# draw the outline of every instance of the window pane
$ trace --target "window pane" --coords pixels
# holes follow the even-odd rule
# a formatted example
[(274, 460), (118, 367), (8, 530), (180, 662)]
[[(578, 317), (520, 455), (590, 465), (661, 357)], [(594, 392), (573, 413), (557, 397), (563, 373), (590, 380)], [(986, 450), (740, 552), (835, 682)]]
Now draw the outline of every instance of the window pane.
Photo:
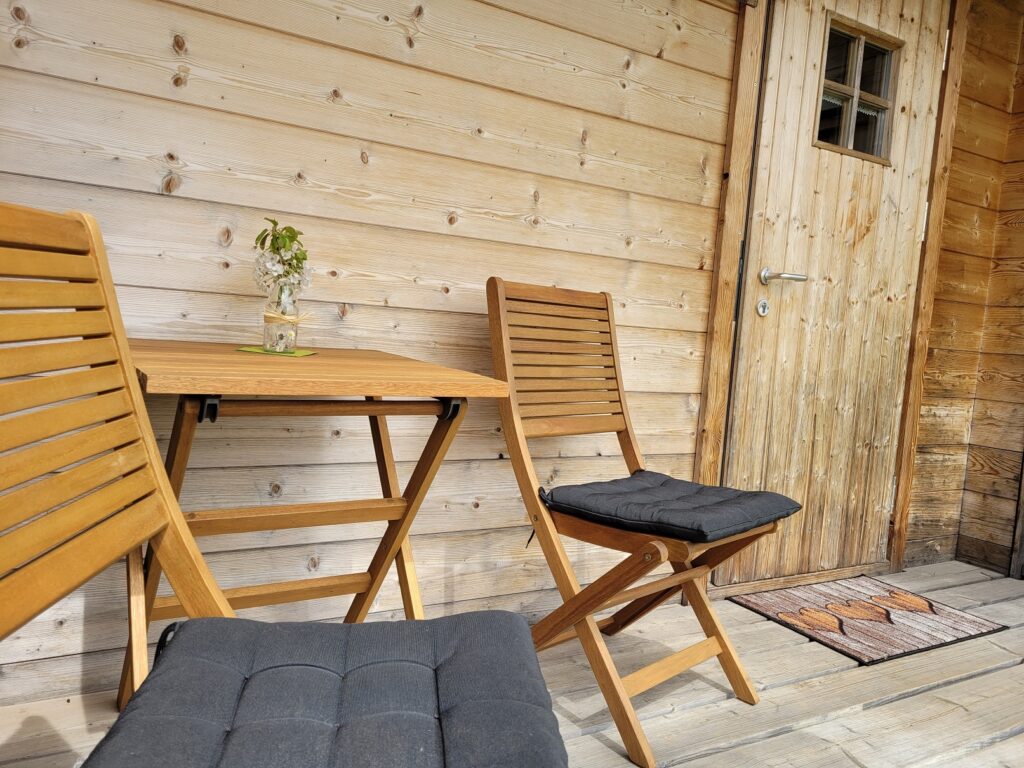
[(888, 98), (892, 52), (867, 42), (864, 47), (864, 51), (860, 83), (861, 90), (884, 98)]
[(835, 29), (830, 29), (829, 33), (825, 66), (825, 78), (834, 82), (849, 85), (853, 85), (849, 81), (853, 78), (850, 66), (851, 52), (855, 43), (854, 38)]
[(858, 151), (878, 156), (882, 156), (882, 140), (886, 111), (859, 103), (855, 120), (853, 148)]
[(842, 137), (843, 131), (843, 126), (849, 105), (849, 100), (841, 95), (823, 92), (822, 97), (818, 136), (819, 141), (835, 145), (843, 145)]

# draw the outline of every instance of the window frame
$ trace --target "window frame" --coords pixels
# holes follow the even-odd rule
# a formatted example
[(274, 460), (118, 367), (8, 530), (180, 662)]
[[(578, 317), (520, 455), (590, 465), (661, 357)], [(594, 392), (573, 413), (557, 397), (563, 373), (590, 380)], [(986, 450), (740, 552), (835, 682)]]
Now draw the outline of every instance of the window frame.
[[(833, 13), (829, 12), (826, 16), (825, 33), (820, 67), (816, 113), (813, 136), (813, 147), (831, 151), (891, 167), (890, 152), (895, 117), (896, 91), (903, 41)], [(887, 97), (883, 98), (861, 90), (860, 83), (866, 43), (890, 52), (890, 61)], [(854, 132), (858, 106), (862, 103), (875, 109), (884, 110), (885, 116), (882, 132), (881, 154), (867, 153), (853, 148)], [(847, 66), (853, 73), (852, 86), (826, 79), (826, 68), (829, 39), (833, 29), (853, 38)], [(840, 127), (842, 144), (833, 144), (819, 139), (822, 105), (826, 90), (848, 99), (848, 116), (844, 117)]]

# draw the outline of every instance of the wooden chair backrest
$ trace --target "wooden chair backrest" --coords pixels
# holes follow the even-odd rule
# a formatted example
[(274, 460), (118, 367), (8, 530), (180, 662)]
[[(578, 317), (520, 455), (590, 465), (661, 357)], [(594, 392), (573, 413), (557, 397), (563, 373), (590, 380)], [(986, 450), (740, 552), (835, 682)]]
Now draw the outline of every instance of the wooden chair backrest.
[(631, 473), (644, 466), (629, 418), (620, 366), (611, 296), (607, 293), (596, 293), (509, 282), (493, 277), (488, 280), (487, 291), (493, 357), (496, 375), (510, 384), (510, 404), (515, 417), (504, 429), (516, 431), (522, 439), (615, 432)]
[(77, 213), (61, 215), (0, 203), (0, 640), (140, 544), (152, 539), (172, 586), (191, 615), (231, 615), (231, 610), (202, 559), (166, 479), (133, 368), (100, 233), (92, 217)]

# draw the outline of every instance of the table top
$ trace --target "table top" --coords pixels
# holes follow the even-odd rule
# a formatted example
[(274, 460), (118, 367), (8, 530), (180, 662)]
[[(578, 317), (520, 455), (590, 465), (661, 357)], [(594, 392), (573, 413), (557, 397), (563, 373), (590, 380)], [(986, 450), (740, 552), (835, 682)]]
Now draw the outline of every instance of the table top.
[(190, 394), (289, 397), (467, 397), (500, 398), (508, 396), (508, 385), (503, 381), (460, 370), (373, 350), (314, 348), (317, 354), (304, 357), (291, 357), (241, 352), (236, 344), (138, 339), (129, 339), (131, 352), (144, 392), (152, 394)]

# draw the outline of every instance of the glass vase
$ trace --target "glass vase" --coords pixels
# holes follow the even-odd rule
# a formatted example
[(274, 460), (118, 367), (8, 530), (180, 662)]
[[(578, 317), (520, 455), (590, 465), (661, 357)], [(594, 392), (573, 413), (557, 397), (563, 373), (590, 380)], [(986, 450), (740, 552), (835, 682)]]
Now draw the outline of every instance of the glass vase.
[(297, 293), (292, 285), (283, 284), (278, 286), (268, 298), (263, 314), (263, 349), (269, 352), (286, 353), (296, 350), (300, 317), (298, 309)]

